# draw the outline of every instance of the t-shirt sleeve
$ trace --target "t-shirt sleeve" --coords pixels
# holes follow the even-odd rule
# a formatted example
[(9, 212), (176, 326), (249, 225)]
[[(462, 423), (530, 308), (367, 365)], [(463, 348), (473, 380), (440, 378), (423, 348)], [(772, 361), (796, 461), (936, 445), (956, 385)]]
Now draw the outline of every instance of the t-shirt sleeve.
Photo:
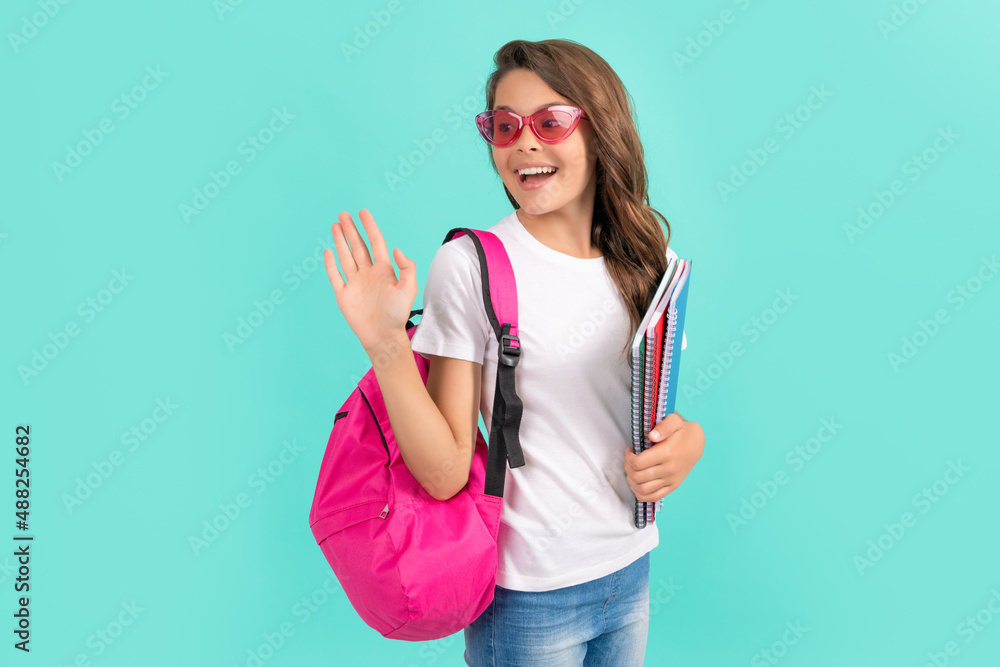
[(485, 358), (485, 347), (492, 334), (484, 304), (479, 260), (472, 239), (464, 235), (440, 245), (431, 262), (422, 295), (423, 313), (411, 340), (411, 348), (422, 356), (435, 355), (482, 363)]
[[(669, 259), (673, 258), (677, 260), (678, 256), (672, 248), (668, 247), (667, 250), (667, 258)], [(683, 351), (686, 347), (686, 331), (682, 331), (682, 343), (681, 350)]]

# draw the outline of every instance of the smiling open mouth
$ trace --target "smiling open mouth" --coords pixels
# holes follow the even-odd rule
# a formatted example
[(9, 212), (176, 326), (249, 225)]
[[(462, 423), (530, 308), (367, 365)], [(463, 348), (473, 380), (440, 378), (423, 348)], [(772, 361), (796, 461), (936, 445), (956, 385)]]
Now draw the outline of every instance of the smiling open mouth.
[(530, 168), (522, 171), (518, 177), (520, 182), (524, 184), (539, 184), (549, 179), (557, 172), (557, 168), (548, 167), (544, 168)]

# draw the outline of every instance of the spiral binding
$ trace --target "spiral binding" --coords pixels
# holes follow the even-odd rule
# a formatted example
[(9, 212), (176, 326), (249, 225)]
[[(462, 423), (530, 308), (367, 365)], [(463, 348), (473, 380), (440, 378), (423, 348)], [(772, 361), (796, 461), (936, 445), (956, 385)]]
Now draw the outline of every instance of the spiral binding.
[[(672, 365), (672, 352), (675, 341), (677, 324), (678, 309), (674, 306), (668, 309), (668, 317), (664, 333), (664, 352), (665, 363), (661, 370), (661, 378), (666, 376), (666, 381), (661, 382), (662, 391), (658, 397), (656, 423), (662, 421), (666, 415), (665, 401), (669, 388), (670, 372)], [(652, 514), (655, 523), (655, 513), (662, 508), (662, 498), (655, 502)]]
[[(632, 424), (641, 423), (642, 406), (640, 401), (637, 398), (634, 391), (632, 391)], [(633, 362), (632, 367), (632, 387), (637, 386), (641, 372), (642, 364)], [(633, 453), (638, 455), (641, 451), (641, 442), (642, 432), (633, 434)], [(645, 527), (645, 519), (644, 515), (640, 515), (640, 509), (637, 503), (635, 510), (635, 523), (637, 527)]]

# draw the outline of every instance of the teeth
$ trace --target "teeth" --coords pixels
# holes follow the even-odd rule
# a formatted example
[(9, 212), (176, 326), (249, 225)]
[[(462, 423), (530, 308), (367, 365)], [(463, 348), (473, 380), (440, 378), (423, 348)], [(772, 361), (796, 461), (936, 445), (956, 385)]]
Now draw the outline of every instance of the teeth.
[(550, 167), (529, 167), (516, 172), (520, 175), (526, 175), (542, 173), (554, 173), (556, 170), (556, 168)]

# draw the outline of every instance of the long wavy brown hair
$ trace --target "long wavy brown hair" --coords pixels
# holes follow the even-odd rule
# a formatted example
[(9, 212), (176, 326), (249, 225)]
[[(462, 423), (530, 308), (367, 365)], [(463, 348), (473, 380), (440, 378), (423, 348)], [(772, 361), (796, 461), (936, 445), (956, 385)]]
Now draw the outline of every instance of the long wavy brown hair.
[[(649, 205), (646, 170), (643, 149), (635, 124), (632, 99), (619, 77), (603, 58), (588, 48), (572, 40), (550, 39), (539, 41), (514, 40), (503, 45), (494, 56), (494, 68), (486, 83), (486, 107), (493, 109), (497, 85), (503, 76), (513, 70), (526, 69), (534, 72), (551, 88), (587, 113), (596, 137), (590, 148), (597, 154), (596, 169), (597, 186), (590, 240), (603, 253), (606, 268), (620, 291), (629, 316), (631, 330), (634, 335), (666, 270), (670, 227), (665, 217)], [(520, 206), (505, 185), (504, 190), (515, 210)], [(489, 150), (492, 169), (499, 175), (493, 156)], [(629, 349), (631, 335), (623, 347), (623, 354)]]

